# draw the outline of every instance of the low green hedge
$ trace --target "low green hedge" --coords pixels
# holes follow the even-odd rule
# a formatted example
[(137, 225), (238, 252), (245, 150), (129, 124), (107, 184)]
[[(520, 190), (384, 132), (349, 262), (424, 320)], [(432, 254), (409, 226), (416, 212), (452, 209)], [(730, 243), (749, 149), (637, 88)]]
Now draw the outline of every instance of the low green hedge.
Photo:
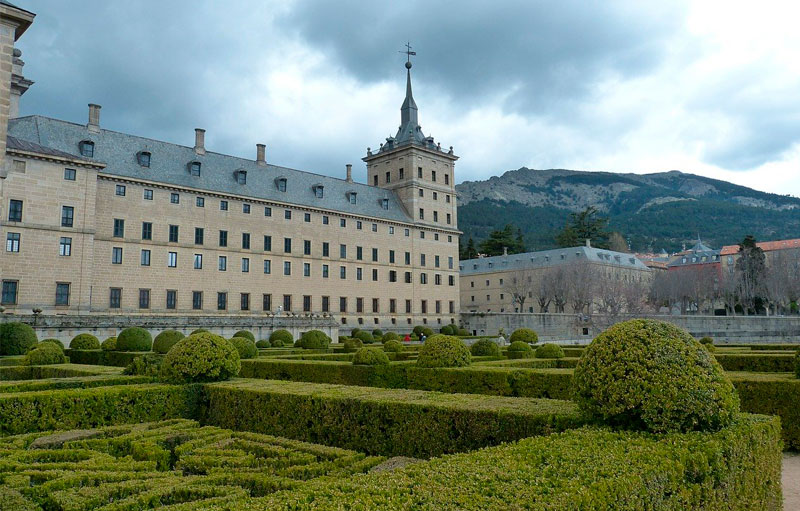
[(120, 385), (130, 385), (148, 383), (154, 383), (153, 379), (148, 377), (136, 376), (99, 375), (97, 376), (87, 376), (43, 379), (38, 380), (34, 379), (26, 381), (14, 381), (0, 382), (0, 394), (62, 389), (85, 388)]
[(96, 350), (84, 350), (66, 349), (65, 354), (72, 363), (79, 364), (107, 366), (126, 367), (136, 358), (153, 352), (132, 352)]
[(0, 381), (28, 380), (52, 378), (61, 378), (90, 376), (106, 374), (121, 374), (121, 369), (98, 366), (94, 366), (74, 364), (61, 364), (49, 366), (24, 366), (0, 367)]
[(727, 371), (770, 372), (790, 372), (794, 371), (794, 353), (781, 354), (737, 353), (715, 353), (714, 356), (723, 368)]
[(279, 431), (281, 436), (388, 456), (430, 457), (452, 452), (464, 451), (535, 435), (542, 435), (573, 428), (583, 423), (572, 403), (562, 401), (458, 395), (446, 395), (406, 390), (402, 391), (270, 381), (233, 381), (204, 385), (208, 401), (202, 422), (225, 428), (265, 433)]
[(800, 381), (789, 374), (761, 374), (732, 372), (728, 374), (739, 395), (742, 410), (752, 413), (775, 415), (781, 417), (782, 435), (786, 449), (800, 450), (800, 395)]

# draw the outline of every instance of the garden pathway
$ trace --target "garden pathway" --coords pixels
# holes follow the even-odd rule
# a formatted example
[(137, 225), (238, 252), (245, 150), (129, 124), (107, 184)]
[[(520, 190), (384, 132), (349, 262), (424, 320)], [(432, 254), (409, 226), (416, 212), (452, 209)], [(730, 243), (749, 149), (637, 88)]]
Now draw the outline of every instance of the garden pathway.
[(784, 511), (795, 511), (800, 510), (800, 454), (796, 453), (784, 453), (783, 460), (782, 483), (784, 502)]

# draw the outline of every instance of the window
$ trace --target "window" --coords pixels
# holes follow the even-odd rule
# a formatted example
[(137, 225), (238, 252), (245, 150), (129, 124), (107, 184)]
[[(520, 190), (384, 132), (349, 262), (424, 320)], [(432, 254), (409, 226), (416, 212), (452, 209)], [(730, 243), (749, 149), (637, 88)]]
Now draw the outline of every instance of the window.
[(192, 294), (192, 306), (193, 310), (201, 310), (203, 306), (202, 293), (201, 291), (193, 291)]
[(389, 201), (387, 198), (383, 198), (381, 202), (382, 209), (387, 210), (388, 210), (389, 205)]
[(395, 262), (395, 251), (393, 250), (389, 250), (389, 262), (390, 264), (394, 264)]
[(435, 268), (439, 268), (440, 266), (440, 257), (439, 255), (435, 255), (434, 258), (434, 266)]
[(358, 313), (362, 313), (364, 312), (363, 307), (363, 298), (361, 297), (357, 297), (356, 300), (356, 312)]
[(143, 266), (150, 266), (151, 262), (151, 251), (148, 249), (142, 249), (140, 255), (140, 265)]
[(437, 192), (433, 192), (433, 200), (438, 200), (438, 194)]
[(438, 211), (434, 211), (433, 214), (433, 220), (434, 222), (438, 222)]
[(177, 290), (166, 290), (166, 309), (171, 310), (176, 309), (177, 301)]
[(304, 213), (304, 222), (310, 223), (311, 221), (311, 214), (309, 213)]
[(434, 285), (441, 285), (441, 274), (435, 274), (435, 278)]
[(329, 243), (327, 242), (323, 242), (323, 248), (322, 253), (323, 257), (329, 257)]
[(170, 203), (175, 204), (179, 204), (180, 200), (180, 196), (179, 193), (171, 193), (170, 196)]
[(75, 181), (76, 179), (76, 169), (66, 168), (64, 170), (64, 179), (66, 180), (70, 180)]
[(147, 151), (140, 151), (137, 155), (137, 160), (139, 165), (145, 167), (150, 167), (151, 153)]
[(236, 180), (239, 185), (244, 185), (246, 184), (247, 176), (247, 172), (243, 170), (240, 170), (236, 172)]
[[(363, 258), (363, 250), (361, 246), (357, 246), (356, 249), (356, 259), (358, 260), (362, 260)], [(341, 246), (344, 247), (344, 245)]]
[(284, 252), (287, 253), (291, 253), (292, 251), (292, 239), (290, 238), (284, 238)]
[(339, 304), (339, 309), (341, 313), (347, 312), (347, 298), (345, 297), (340, 297)]
[(435, 303), (435, 312), (436, 314), (440, 314), (441, 312), (441, 302), (440, 300), (436, 300)]
[(168, 267), (177, 267), (177, 252), (169, 252), (168, 255)]
[(405, 311), (408, 315), (409, 314), (413, 311), (412, 310), (411, 300), (406, 299), (408, 300), (405, 300)]
[(248, 273), (250, 265), (249, 266), (250, 260), (249, 258), (242, 258), (241, 263), (241, 271), (244, 273)]
[(445, 195), (446, 199), (446, 203), (450, 203), (450, 195)]
[(242, 233), (242, 249), (249, 250), (250, 248), (250, 234), (248, 233)]
[(271, 309), (271, 294), (263, 294), (262, 297), (262, 310), (265, 311), (270, 311)]
[(329, 265), (325, 264), (323, 264), (322, 267), (322, 277), (325, 278), (329, 278)]
[[(117, 237), (121, 238), (124, 237), (124, 219), (114, 219), (113, 230), (113, 237)], [(64, 216), (62, 213), (62, 226), (64, 223)]]
[(423, 178), (423, 171), (422, 167), (418, 167), (418, 178), (421, 179)]
[(150, 289), (139, 289), (139, 309), (148, 309), (150, 306)]
[(270, 235), (264, 235), (264, 241), (263, 248), (264, 246), (264, 251), (271, 251), (272, 248), (271, 237)]
[(144, 189), (143, 194), (144, 201), (145, 200), (153, 200), (153, 190), (151, 189)]
[(286, 294), (284, 295), (283, 296), (283, 307), (284, 311), (291, 311), (291, 304), (292, 306), (291, 299), (291, 295)]
[(242, 208), (243, 214), (250, 214), (251, 210), (251, 205), (246, 203), (244, 203), (243, 205), (242, 203)]
[(169, 242), (172, 242), (177, 243), (179, 238), (179, 226), (177, 225), (169, 225)]
[(389, 303), (389, 311), (391, 314), (395, 314), (396, 312), (396, 299), (392, 298)]
[[(240, 310), (245, 311), (251, 310), (250, 309), (250, 294), (248, 293), (241, 293), (240, 296)], [(242, 184), (244, 183), (239, 183)]]
[(432, 177), (432, 181), (435, 182), (436, 182), (436, 171), (432, 171), (431, 173)]
[(378, 186), (378, 176), (377, 174), (373, 176), (373, 184), (374, 186)]
[(404, 179), (404, 168), (400, 168), (399, 171), (399, 179)]
[(7, 244), (6, 248), (7, 252), (20, 252), (20, 233), (13, 233), (9, 232), (7, 235)]
[(282, 192), (286, 192), (287, 188), (287, 181), (285, 178), (281, 178), (277, 180), (277, 187), (278, 191)]
[(395, 234), (394, 233), (394, 226), (389, 226), (388, 233), (391, 235)]
[(449, 176), (448, 174), (444, 174), (444, 183), (447, 185), (449, 185)]
[(310, 263), (303, 263), (303, 276), (306, 277), (310, 277), (311, 270), (311, 266)]
[(219, 233), (219, 246), (222, 247), (227, 247), (228, 236), (228, 232), (224, 230), (220, 230)]
[(362, 230), (363, 224), (362, 226), (362, 221), (357, 221), (356, 226), (357, 230)]
[(201, 163), (199, 162), (190, 162), (189, 165), (189, 170), (191, 175), (194, 176), (200, 176), (201, 170)]
[(79, 143), (79, 151), (81, 155), (86, 157), (93, 158), (94, 152), (94, 142), (88, 140), (84, 140)]
[(454, 265), (454, 258), (451, 256), (449, 256), (448, 259), (448, 269), (453, 269)]
[(120, 247), (113, 247), (112, 250), (112, 264), (122, 264), (122, 248)]
[(421, 313), (426, 314), (427, 312), (427, 300), (421, 300)]
[(304, 255), (311, 255), (311, 240), (304, 240)]
[(227, 269), (227, 256), (219, 256), (218, 259), (218, 270), (221, 271), (226, 271)]
[(372, 301), (372, 312), (374, 313), (378, 313), (379, 311), (379, 299), (377, 298), (373, 298)]
[(389, 282), (396, 282), (397, 280), (397, 272), (394, 270), (390, 270), (389, 273)]
[(420, 284), (426, 285), (428, 281), (426, 273), (420, 273)]
[(152, 240), (152, 223), (150, 222), (143, 222), (142, 225), (142, 240)]
[(448, 278), (448, 285), (450, 286), (454, 286), (455, 284), (455, 278), (453, 275), (449, 275)]
[(121, 298), (122, 288), (110, 288), (109, 303), (109, 308), (121, 308)]
[(410, 284), (412, 281), (412, 273), (410, 272), (405, 272), (404, 276), (405, 282), (406, 283)]
[(72, 238), (70, 237), (61, 237), (59, 244), (59, 256), (71, 256), (71, 252)]
[(220, 203), (220, 210), (223, 211), (227, 211), (228, 209), (228, 201), (225, 200), (221, 200)]
[(424, 197), (424, 191), (423, 189), (419, 189), (418, 192), (419, 197)]
[(340, 279), (346, 279), (346, 267), (344, 266), (340, 266)]
[(311, 296), (309, 295), (304, 295), (303, 298), (303, 311), (306, 312), (310, 312), (311, 310)]
[(329, 216), (325, 215), (323, 215), (322, 218), (322, 224), (325, 225), (329, 225)]
[(340, 227), (345, 228), (346, 226), (346, 220), (345, 218), (341, 218), (340, 221)]
[(271, 274), (271, 260), (267, 259), (263, 259), (263, 270), (264, 274)]
[(324, 191), (324, 187), (320, 185), (315, 185), (314, 188), (314, 194), (316, 198), (323, 198)]
[(291, 262), (289, 261), (284, 261), (284, 275), (289, 276), (291, 275)]
[(348, 199), (350, 204), (356, 204), (357, 202), (357, 193), (355, 192), (349, 192), (348, 195)]
[(285, 219), (287, 220), (291, 220), (292, 216), (292, 211), (288, 209), (286, 209), (284, 213), (285, 213)]
[(446, 224), (451, 224), (451, 215), (452, 214), (448, 213), (446, 215)]
[(420, 220), (424, 220), (424, 210), (425, 209), (421, 208), (419, 210), (419, 218)]
[(455, 312), (455, 302), (451, 300), (450, 302), (449, 300), (449, 312), (450, 314), (454, 314)]
[(203, 258), (202, 254), (194, 254), (194, 256), (193, 265), (194, 269), (202, 269), (202, 266)]
[(362, 267), (361, 269), (360, 267), (356, 269), (356, 280), (361, 281), (362, 279)]
[(410, 265), (411, 263), (411, 253), (409, 252), (405, 252), (404, 257), (405, 265)]
[(374, 281), (378, 281), (378, 269), (372, 269), (372, 280)]
[(269, 207), (265, 206), (264, 211), (264, 216), (267, 217), (271, 217), (272, 215), (272, 211), (271, 207)]
[(115, 188), (115, 194), (118, 196), (125, 196), (126, 194), (126, 186), (124, 185), (116, 185)]
[(322, 296), (322, 312), (329, 312), (329, 296)]
[(410, 235), (410, 229), (406, 228), (405, 230), (404, 228), (404, 235), (405, 237), (409, 237)]
[(56, 283), (55, 306), (69, 306), (70, 290), (70, 283)]
[(203, 245), (204, 241), (204, 228), (196, 227), (195, 230), (194, 243), (197, 245)]
[(387, 184), (390, 183), (390, 173), (388, 170), (385, 174), (385, 181)]
[(227, 308), (227, 293), (225, 292), (218, 292), (217, 295), (217, 310), (226, 310)]
[(420, 239), (424, 239), (425, 237), (425, 233), (424, 231), (420, 231)]

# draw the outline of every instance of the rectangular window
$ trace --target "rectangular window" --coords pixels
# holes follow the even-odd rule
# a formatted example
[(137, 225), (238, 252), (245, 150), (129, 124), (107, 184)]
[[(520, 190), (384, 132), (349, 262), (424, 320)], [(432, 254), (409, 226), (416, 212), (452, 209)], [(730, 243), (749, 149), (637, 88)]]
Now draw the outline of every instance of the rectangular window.
[(289, 261), (284, 261), (284, 275), (288, 276), (291, 275), (291, 262)]
[(406, 265), (410, 265), (411, 263), (411, 256), (410, 252), (405, 252), (404, 256), (405, 264)]
[(217, 295), (217, 310), (226, 310), (227, 308), (227, 293), (225, 292), (218, 292)]
[(169, 242), (177, 243), (179, 238), (179, 226), (177, 225), (169, 225)]
[(446, 195), (445, 198), (446, 196), (446, 203), (450, 203), (451, 202), (450, 199), (450, 195)]
[(150, 222), (143, 222), (142, 225), (142, 240), (152, 240), (152, 223)]
[(444, 174), (444, 181), (447, 186), (449, 183), (449, 176), (448, 174)]
[(438, 194), (437, 192), (433, 192), (433, 200), (438, 200)]
[(197, 197), (196, 200), (196, 206), (199, 207), (204, 207), (204, 197)]
[(329, 312), (329, 296), (322, 296), (322, 312)]
[(454, 314), (455, 312), (455, 302), (451, 300), (450, 302), (449, 300), (449, 312), (450, 314)]
[(241, 293), (240, 296), (240, 310), (245, 311), (249, 311), (250, 309), (250, 294), (248, 293)]
[(357, 268), (356, 271), (356, 280), (361, 281), (362, 279), (362, 268)]
[(434, 266), (435, 268), (439, 268), (440, 266), (440, 257), (439, 255), (435, 255), (434, 258)]
[(304, 222), (311, 222), (311, 214), (309, 213), (305, 213), (304, 216)]
[(394, 264), (395, 262), (395, 251), (393, 250), (389, 250), (389, 262), (390, 264)]
[(117, 309), (121, 307), (121, 298), (122, 288), (110, 288), (109, 303), (109, 308)]
[(179, 204), (180, 198), (180, 197), (179, 193), (171, 193), (170, 198), (170, 202), (173, 204)]
[(311, 310), (311, 296), (309, 295), (304, 295), (303, 298), (303, 311), (306, 312), (310, 312)]
[(346, 228), (346, 220), (345, 218), (341, 218), (340, 221), (340, 227), (344, 228), (345, 226)]
[(454, 263), (454, 258), (451, 256), (449, 256), (448, 259), (448, 269), (453, 269)]
[(374, 281), (378, 281), (378, 269), (372, 269), (372, 280)]
[(241, 271), (245, 273), (249, 272), (249, 267), (250, 259), (248, 258), (242, 258), (241, 263)]
[(388, 231), (389, 234), (392, 235), (394, 234), (394, 226), (389, 226)]
[(376, 248), (372, 248), (372, 260), (373, 262), (377, 262), (378, 260), (378, 249)]
[(271, 274), (271, 260), (267, 259), (263, 259), (263, 270), (264, 274)]
[(251, 206), (250, 204), (244, 203), (242, 206), (243, 214), (250, 214), (251, 210)]
[(453, 275), (449, 275), (448, 278), (448, 285), (450, 286), (454, 286), (455, 284), (455, 278)]
[(427, 284), (427, 274), (425, 273), (420, 273), (420, 283), (423, 284)]
[(405, 283), (410, 284), (412, 281), (412, 273), (410, 272), (405, 272), (405, 276), (404, 274), (405, 279)]
[(390, 173), (388, 170), (385, 174), (385, 181), (386, 183), (390, 183)]
[(242, 249), (249, 250), (250, 248), (250, 234), (248, 233), (242, 233)]
[(424, 220), (424, 210), (423, 208), (419, 208), (419, 218), (420, 220)]
[(220, 210), (223, 211), (227, 211), (228, 209), (228, 201), (226, 200), (221, 200), (220, 203)]
[(194, 256), (193, 265), (194, 269), (202, 269), (202, 266), (203, 258), (202, 254), (194, 254)]
[(357, 230), (362, 230), (362, 223), (361, 221), (357, 221), (356, 226)]
[(404, 168), (400, 168), (399, 171), (399, 179), (404, 179)]
[(346, 257), (346, 245), (344, 244), (340, 244), (340, 257), (341, 259), (345, 259)]
[(143, 192), (143, 199), (146, 200), (153, 200), (153, 190), (151, 189), (144, 189)]
[(427, 312), (427, 300), (421, 300), (421, 313), (426, 314)]
[(389, 282), (396, 282), (397, 280), (397, 272), (394, 270), (390, 270), (389, 273)]
[(410, 235), (410, 231), (407, 227), (405, 230), (404, 228), (404, 235), (405, 237), (409, 237)]
[(272, 216), (272, 212), (271, 207), (269, 207), (265, 206), (264, 211), (264, 216), (266, 217), (270, 217)]
[(441, 302), (440, 300), (436, 300), (435, 303), (435, 312), (436, 314), (440, 314), (441, 312)]
[(421, 179), (423, 178), (423, 171), (422, 167), (418, 167), (418, 178)]
[(59, 244), (59, 256), (71, 256), (72, 237), (61, 237)]
[(435, 182), (436, 182), (436, 171), (432, 171), (431, 173), (432, 177), (432, 181)]
[(269, 235), (265, 235), (264, 238), (264, 251), (271, 251), (272, 247), (272, 243), (271, 236)]
[(438, 211), (433, 211), (433, 220), (434, 222), (438, 222)]
[(323, 242), (323, 246), (322, 255), (324, 257), (329, 257), (329, 243), (327, 242)]
[(70, 290), (70, 283), (56, 283), (56, 287), (55, 306), (69, 306)]
[(420, 265), (424, 267), (425, 265), (426, 267), (426, 255), (424, 254), (420, 254)]
[(290, 238), (284, 238), (284, 252), (287, 253), (291, 253), (292, 249), (292, 239)]
[(309, 240), (304, 240), (304, 255), (311, 255), (311, 241)]
[(122, 257), (123, 253), (121, 247), (113, 247), (112, 250), (112, 264), (122, 264)]
[(362, 313), (364, 312), (363, 307), (363, 298), (361, 297), (357, 297), (356, 300), (356, 312), (358, 313)]
[(150, 289), (139, 289), (139, 309), (148, 309), (150, 306)]
[(346, 279), (346, 267), (344, 266), (340, 266), (340, 279)]
[(437, 285), (441, 285), (441, 274), (435, 274), (434, 284)]
[(329, 278), (329, 265), (325, 264), (323, 264), (322, 267), (322, 277), (325, 278)]
[(347, 312), (347, 298), (345, 297), (340, 297), (339, 304), (339, 311), (343, 313)]
[(22, 222), (23, 201), (19, 200), (15, 200), (11, 199), (9, 205), (9, 213), (8, 220), (11, 222)]
[(374, 186), (378, 186), (378, 176), (377, 174), (373, 176), (373, 184)]
[(362, 260), (363, 258), (363, 250), (361, 246), (357, 246), (356, 257), (357, 260)]
[(323, 215), (322, 217), (322, 221), (323, 225), (328, 225), (329, 223), (329, 218), (327, 215)]
[(408, 315), (409, 314), (412, 312), (412, 307), (411, 300), (407, 300), (409, 299), (405, 300), (405, 311)]
[(286, 294), (284, 295), (283, 296), (283, 307), (284, 311), (291, 311), (292, 305), (291, 295)]
[(116, 185), (115, 188), (115, 194), (118, 196), (125, 196), (126, 194), (126, 186), (124, 185)]
[(66, 227), (73, 227), (74, 215), (74, 207), (70, 206), (62, 206), (61, 226)]
[(377, 298), (373, 298), (372, 301), (372, 312), (374, 313), (378, 313), (379, 311), (379, 299)]
[(177, 290), (166, 290), (166, 309), (171, 310), (176, 309), (177, 303)]
[(271, 294), (262, 294), (262, 310), (265, 311), (270, 311), (271, 309)]
[(303, 276), (306, 277), (310, 277), (311, 271), (311, 267), (310, 263), (303, 263)]
[(418, 192), (419, 197), (424, 197), (424, 191), (423, 189), (419, 189)]
[(396, 299), (392, 298), (390, 301), (389, 311), (391, 314), (395, 314), (396, 312)]
[(378, 225), (374, 223), (373, 223), (371, 228), (372, 230), (372, 232), (377, 232), (378, 228)]
[(193, 291), (192, 294), (192, 306), (193, 310), (201, 310), (203, 306), (202, 293), (201, 291)]
[(451, 224), (451, 215), (452, 214), (448, 213), (446, 215), (446, 222), (448, 225)]
[(76, 169), (66, 168), (64, 170), (64, 179), (66, 180), (70, 180), (75, 181), (76, 179)]
[(177, 267), (177, 252), (169, 252), (168, 255), (168, 267)]
[(218, 270), (221, 271), (226, 271), (227, 269), (227, 256), (219, 256), (218, 259)]
[[(124, 219), (114, 219), (113, 230), (113, 237), (117, 237), (122, 238), (124, 237)], [(62, 226), (63, 224), (63, 216), (62, 218)]]
[(141, 250), (140, 259), (140, 265), (143, 266), (150, 266), (151, 262), (151, 251), (147, 249), (143, 249)]
[(286, 209), (285, 212), (285, 219), (287, 220), (291, 220), (292, 216), (292, 211), (288, 209)]
[(194, 242), (197, 245), (203, 245), (204, 241), (204, 228), (195, 227), (195, 231)]
[(20, 252), (20, 233), (13, 233), (9, 232), (7, 235), (7, 244), (6, 248), (7, 252)]
[(227, 247), (228, 237), (228, 232), (224, 230), (220, 230), (219, 233), (219, 246), (222, 247)]

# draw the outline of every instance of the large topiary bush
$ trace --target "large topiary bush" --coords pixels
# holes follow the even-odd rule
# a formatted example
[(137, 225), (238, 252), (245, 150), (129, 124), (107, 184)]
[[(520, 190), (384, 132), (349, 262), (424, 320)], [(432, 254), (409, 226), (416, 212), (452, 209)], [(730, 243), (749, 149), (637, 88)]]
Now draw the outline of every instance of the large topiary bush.
[(17, 322), (0, 323), (0, 355), (22, 355), (26, 353), (30, 347), (37, 343), (37, 338), (36, 334), (32, 327), (26, 324)]
[(445, 325), (440, 328), (440, 333), (444, 335), (456, 335), (457, 331), (456, 327), (453, 325)]
[(117, 337), (117, 351), (137, 352), (151, 351), (153, 343), (151, 334), (146, 329), (138, 327), (130, 327), (123, 330)]
[(100, 349), (100, 343), (97, 337), (91, 334), (87, 333), (83, 333), (77, 335), (71, 340), (69, 345), (70, 349), (83, 350), (93, 350)]
[(553, 359), (564, 358), (565, 354), (561, 346), (553, 343), (546, 343), (537, 347), (535, 353), (535, 358), (544, 358)]
[(199, 333), (208, 333), (209, 331), (208, 329), (204, 328), (198, 328), (194, 330), (188, 335), (193, 335)]
[(253, 341), (245, 337), (234, 337), (229, 340), (238, 351), (240, 359), (250, 359), (258, 357), (258, 349)]
[(508, 352), (508, 358), (510, 359), (533, 358), (534, 352), (530, 345), (522, 341), (514, 341), (509, 345)]
[(488, 339), (482, 339), (475, 342), (470, 348), (471, 354), (474, 356), (486, 356), (501, 357), (501, 349), (497, 343)]
[(383, 333), (381, 329), (377, 329), (377, 328), (371, 332), (374, 338), (382, 338), (384, 334)]
[(716, 348), (713, 343), (713, 338), (712, 338), (708, 336), (703, 336), (699, 341), (708, 351), (712, 353), (716, 351)]
[(263, 340), (260, 340), (255, 343), (257, 348), (261, 349), (273, 347), (270, 341), (266, 339), (261, 339)]
[(717, 430), (731, 423), (739, 408), (739, 400), (732, 384), (714, 357), (685, 331), (669, 323), (658, 321), (637, 319), (616, 324), (598, 336), (585, 350), (574, 372), (574, 395), (580, 409), (588, 416), (621, 427), (658, 432)]
[(389, 365), (389, 359), (384, 351), (377, 347), (364, 347), (356, 351), (353, 357), (353, 365)]
[(393, 340), (398, 341), (400, 340), (400, 336), (397, 333), (393, 332), (388, 332), (383, 335), (382, 340), (385, 344), (385, 342)]
[(468, 331), (466, 329), (462, 328), (459, 328), (458, 327), (456, 336), (457, 335), (461, 337), (470, 335)]
[(403, 351), (403, 346), (399, 341), (395, 340), (389, 340), (384, 342), (383, 347), (384, 351), (397, 353)]
[(109, 337), (102, 342), (101, 345), (101, 349), (105, 351), (115, 351), (116, 349), (116, 341), (117, 339), (114, 335), (113, 337)]
[[(285, 345), (291, 345), (294, 341), (292, 334), (288, 331), (284, 329), (280, 329), (271, 333), (269, 340), (273, 347), (281, 347)], [(279, 341), (279, 344), (276, 344), (276, 341)]]
[(222, 337), (209, 333), (201, 333), (186, 337), (177, 343), (164, 358), (160, 371), (160, 377), (165, 381), (173, 383), (187, 383), (220, 381), (229, 379), (238, 374), (241, 364), (238, 352), (232, 343)]
[(421, 367), (461, 367), (470, 365), (471, 361), (470, 351), (463, 342), (459, 338), (452, 336), (447, 336), (439, 334), (427, 338), (420, 350), (418, 356), (417, 365)]
[(413, 328), (413, 333), (418, 337), (420, 337), (420, 335), (425, 335), (426, 337), (430, 337), (434, 335), (434, 333), (432, 329), (426, 326), (422, 325), (418, 325)]
[(509, 339), (511, 343), (518, 341), (525, 343), (532, 344), (538, 342), (538, 336), (534, 330), (526, 328), (521, 328), (514, 331), (511, 335)]
[(155, 353), (165, 354), (179, 341), (185, 337), (181, 332), (174, 330), (165, 330), (158, 334), (154, 339), (152, 348)]
[(307, 349), (327, 349), (331, 341), (330, 337), (320, 330), (312, 330), (310, 331), (304, 332), (298, 342), (298, 346)]
[(159, 354), (151, 353), (135, 357), (127, 367), (123, 370), (123, 374), (127, 375), (146, 376), (157, 377), (159, 373), (164, 360), (164, 356)]
[(256, 340), (254, 334), (247, 330), (241, 330), (234, 333), (233, 337), (243, 337), (252, 340), (254, 343)]
[(53, 343), (47, 342), (42, 342), (37, 346), (26, 354), (22, 362), (23, 365), (49, 365), (67, 363), (68, 361), (62, 349)]
[(40, 343), (50, 343), (56, 345), (62, 350), (66, 349), (65, 348), (64, 344), (60, 340), (52, 338), (41, 340)]
[(345, 353), (355, 352), (363, 347), (363, 344), (361, 340), (356, 338), (346, 338), (343, 343)]
[(360, 331), (355, 334), (354, 338), (358, 339), (364, 344), (372, 344), (375, 340), (375, 339), (371, 333), (366, 331)]
[(352, 330), (351, 328), (350, 337), (355, 337), (355, 336), (358, 332), (362, 331), (360, 328), (356, 327), (355, 326)]

